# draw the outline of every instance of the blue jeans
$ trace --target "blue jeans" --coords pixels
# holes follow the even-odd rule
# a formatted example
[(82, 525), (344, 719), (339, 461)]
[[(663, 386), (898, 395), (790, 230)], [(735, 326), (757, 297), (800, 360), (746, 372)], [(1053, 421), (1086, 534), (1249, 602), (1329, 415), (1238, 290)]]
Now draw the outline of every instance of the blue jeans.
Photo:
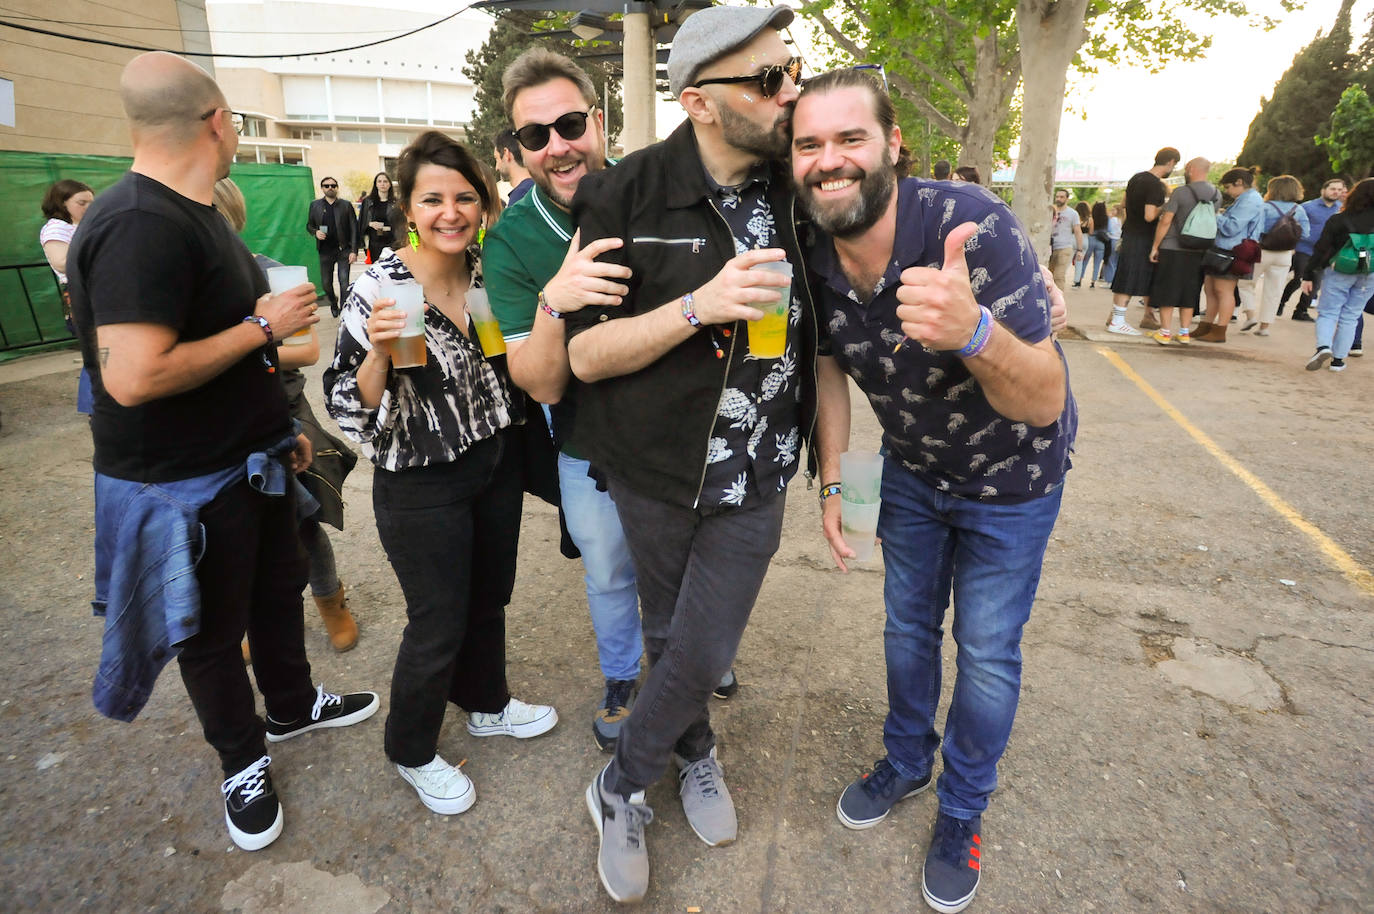
[[(1075, 284), (1081, 283), (1086, 271), (1090, 282), (1095, 282), (1099, 271), (1102, 265), (1106, 249), (1106, 244), (1091, 234), (1086, 240), (1086, 253), (1082, 260), (1077, 265), (1075, 277)], [(1090, 261), (1093, 261), (1093, 266), (1090, 272), (1087, 268)]]
[(957, 646), (957, 677), (946, 719), (942, 753), (945, 767), (936, 785), (941, 811), (964, 820), (982, 814), (997, 783), (996, 767), (1008, 741), (1018, 702), (1021, 673), (1020, 640), (1038, 585), (1044, 553), (1061, 505), (1062, 487), (1047, 496), (1019, 504), (982, 503), (940, 493), (889, 456), (884, 467), (879, 527), (886, 571), (884, 590), (887, 618), (884, 636), (887, 669), (889, 710), (883, 731), (888, 761), (904, 778), (919, 779), (929, 775), (941, 738), (935, 727), (940, 694), (942, 627), (952, 588), (956, 604), (952, 630)]
[(1329, 268), (1323, 272), (1315, 330), (1317, 347), (1330, 347), (1333, 358), (1346, 359), (1356, 336), (1356, 327), (1366, 302), (1374, 291), (1374, 274), (1344, 274)]
[(597, 643), (601, 671), (605, 679), (633, 680), (638, 678), (643, 647), (634, 565), (616, 507), (608, 492), (598, 491), (595, 481), (587, 476), (589, 462), (560, 452), (558, 456), (559, 481), (562, 505), (570, 535), (582, 554), (588, 606)]
[(1102, 268), (1101, 275), (1098, 280), (1108, 285), (1113, 281), (1116, 270), (1119, 257), (1121, 242), (1121, 238), (1117, 238), (1110, 241), (1111, 249)]

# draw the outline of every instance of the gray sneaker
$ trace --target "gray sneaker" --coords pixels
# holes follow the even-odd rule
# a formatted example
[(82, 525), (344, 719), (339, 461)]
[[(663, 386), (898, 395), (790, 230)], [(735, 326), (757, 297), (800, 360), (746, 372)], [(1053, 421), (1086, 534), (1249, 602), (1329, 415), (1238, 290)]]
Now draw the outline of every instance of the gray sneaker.
[(683, 809), (689, 824), (701, 840), (710, 846), (726, 846), (736, 841), (738, 828), (736, 814), (728, 788), (723, 779), (723, 771), (716, 758), (716, 751), (714, 746), (707, 757), (691, 762), (675, 755), (674, 759), (679, 769), (680, 793)]
[(649, 868), (643, 827), (653, 820), (653, 812), (644, 802), (643, 790), (632, 794), (628, 800), (605, 789), (601, 784), (605, 773), (604, 767), (588, 787), (585, 796), (587, 807), (599, 834), (598, 873), (605, 890), (617, 902), (628, 903), (642, 900), (648, 888)]

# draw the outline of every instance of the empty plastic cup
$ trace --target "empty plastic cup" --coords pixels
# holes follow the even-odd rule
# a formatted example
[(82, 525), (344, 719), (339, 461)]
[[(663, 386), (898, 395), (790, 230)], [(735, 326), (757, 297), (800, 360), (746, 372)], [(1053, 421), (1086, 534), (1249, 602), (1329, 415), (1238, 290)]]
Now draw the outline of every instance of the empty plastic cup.
[(841, 454), (841, 485), (842, 533), (846, 542), (856, 553), (856, 561), (867, 561), (873, 557), (881, 500), (881, 486), (883, 459), (879, 454), (871, 452), (852, 451)]
[[(309, 282), (307, 268), (303, 266), (279, 266), (270, 268), (266, 271), (270, 294), (275, 296)], [(308, 325), (281, 342), (285, 345), (303, 345), (309, 342), (311, 329)]]

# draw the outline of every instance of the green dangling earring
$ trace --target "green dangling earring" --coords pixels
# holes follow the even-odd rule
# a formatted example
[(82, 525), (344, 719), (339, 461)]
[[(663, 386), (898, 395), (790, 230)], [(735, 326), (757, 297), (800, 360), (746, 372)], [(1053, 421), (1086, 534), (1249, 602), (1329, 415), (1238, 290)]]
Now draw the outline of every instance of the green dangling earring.
[(411, 220), (408, 224), (407, 237), (409, 245), (413, 250), (419, 250), (421, 243), (416, 224)]
[(484, 223), (480, 225), (475, 238), (475, 244), (480, 248), (484, 241), (486, 232)]

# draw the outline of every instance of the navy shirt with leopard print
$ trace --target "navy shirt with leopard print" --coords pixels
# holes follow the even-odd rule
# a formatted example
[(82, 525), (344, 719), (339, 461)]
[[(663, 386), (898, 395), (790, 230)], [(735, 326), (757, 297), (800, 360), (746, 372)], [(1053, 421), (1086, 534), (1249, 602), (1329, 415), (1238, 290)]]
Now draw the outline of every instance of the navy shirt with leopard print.
[(821, 236), (811, 249), (810, 276), (821, 311), (823, 354), (832, 354), (866, 394), (884, 430), (883, 444), (904, 466), (936, 488), (961, 497), (992, 502), (1015, 502), (1043, 496), (1063, 483), (1077, 426), (1077, 408), (1071, 392), (1066, 390), (1065, 408), (1056, 422), (1043, 428), (1010, 421), (995, 411), (961, 359), (951, 352), (934, 352), (905, 339), (896, 316), (900, 272), (911, 266), (939, 267), (943, 264), (944, 238), (954, 227), (973, 221), (979, 229), (964, 246), (974, 296), (1007, 329), (1028, 343), (1038, 343), (1050, 334), (1049, 300), (1039, 265), (1022, 225), (1002, 201), (980, 186), (908, 178), (898, 182), (897, 227), (892, 260), (872, 295), (855, 292), (841, 269), (829, 237)]

